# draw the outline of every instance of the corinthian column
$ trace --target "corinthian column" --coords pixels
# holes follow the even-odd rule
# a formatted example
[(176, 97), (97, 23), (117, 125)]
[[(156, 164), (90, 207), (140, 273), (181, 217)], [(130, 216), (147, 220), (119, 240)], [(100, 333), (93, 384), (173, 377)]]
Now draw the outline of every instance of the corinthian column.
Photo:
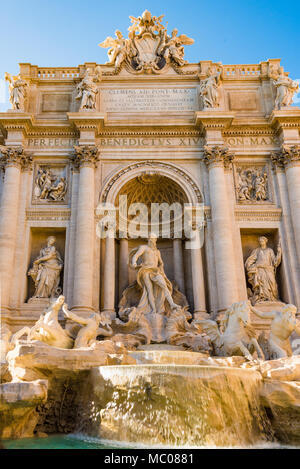
[(2, 308), (8, 307), (13, 274), (14, 261), (16, 245), (17, 231), (17, 225), (19, 206), (21, 171), (32, 157), (26, 156), (22, 147), (9, 147), (1, 146), (0, 149), (5, 170), (5, 178), (2, 193), (0, 215), (0, 282), (1, 296), (0, 294)]
[(280, 166), (280, 165), (285, 168), (291, 214), (293, 228), (294, 232), (298, 263), (300, 266), (300, 145), (283, 145), (281, 152), (272, 155), (273, 162)]
[(222, 146), (205, 146), (204, 160), (208, 167), (209, 171), (209, 184), (212, 220), (213, 241), (215, 256), (218, 300), (219, 310), (223, 310), (238, 300), (234, 257), (233, 238), (229, 203), (226, 185), (226, 181), (224, 168), (228, 168), (231, 164), (233, 160), (233, 155), (229, 153), (228, 149)]
[(95, 168), (99, 159), (97, 146), (75, 146), (75, 155), (73, 161), (74, 166), (79, 169), (79, 184), (77, 208), (75, 253), (74, 272), (73, 303), (73, 309), (83, 312), (93, 310), (93, 287), (94, 265), (94, 245), (96, 233), (95, 228), (94, 202), (95, 194)]

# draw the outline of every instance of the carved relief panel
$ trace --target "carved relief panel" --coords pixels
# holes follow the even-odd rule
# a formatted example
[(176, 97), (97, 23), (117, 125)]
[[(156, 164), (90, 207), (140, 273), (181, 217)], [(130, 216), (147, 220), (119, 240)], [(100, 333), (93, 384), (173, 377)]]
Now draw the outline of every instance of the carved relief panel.
[(272, 193), (269, 169), (267, 165), (261, 164), (243, 164), (235, 165), (234, 170), (235, 190), (237, 203), (272, 203)]
[(35, 204), (47, 204), (51, 203), (60, 204), (66, 204), (68, 200), (69, 179), (67, 166), (63, 164), (50, 165), (48, 164), (37, 164), (35, 167), (33, 180), (32, 203)]

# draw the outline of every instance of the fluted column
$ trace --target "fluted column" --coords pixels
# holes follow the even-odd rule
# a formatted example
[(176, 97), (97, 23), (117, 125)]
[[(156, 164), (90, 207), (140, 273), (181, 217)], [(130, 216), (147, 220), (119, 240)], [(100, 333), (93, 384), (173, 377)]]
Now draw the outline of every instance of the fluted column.
[(194, 311), (194, 317), (199, 318), (205, 314), (206, 312), (205, 285), (204, 280), (203, 264), (202, 253), (201, 248), (200, 235), (199, 231), (195, 231), (195, 247), (191, 251), (192, 280), (193, 284)]
[(212, 218), (213, 240), (216, 266), (217, 288), (219, 310), (223, 310), (239, 299), (237, 289), (234, 257), (233, 240), (229, 203), (226, 185), (226, 181), (224, 168), (229, 167), (233, 160), (233, 156), (228, 151), (228, 149), (222, 146), (206, 146), (204, 154), (204, 160), (208, 167), (209, 171), (209, 186)]
[(5, 168), (5, 176), (2, 193), (0, 213), (0, 276), (1, 302), (2, 308), (8, 307), (13, 273), (17, 233), (17, 224), (19, 208), (21, 173), (22, 168), (26, 165), (31, 158), (30, 156), (26, 156), (22, 147), (9, 147), (1, 146), (0, 149), (2, 155), (1, 159)]
[(279, 152), (272, 155), (273, 162), (280, 166), (284, 167), (286, 175), (292, 223), (294, 232), (298, 263), (300, 266), (300, 145), (283, 145), (282, 150)]
[(104, 308), (104, 312), (110, 313), (113, 317), (115, 314), (115, 241), (114, 237), (107, 237), (105, 241), (105, 254), (104, 269), (103, 273), (104, 277), (103, 302)]
[(94, 202), (95, 192), (95, 168), (99, 159), (97, 146), (77, 146), (75, 149), (75, 155), (73, 161), (74, 166), (79, 169), (79, 181), (77, 209), (75, 254), (74, 271), (73, 309), (84, 312), (93, 310), (93, 287), (94, 265), (94, 245), (96, 233), (95, 228)]
[(174, 275), (174, 279), (178, 286), (180, 291), (185, 294), (184, 268), (183, 263), (182, 241), (182, 240), (177, 238), (173, 240), (173, 261)]
[(129, 283), (128, 264), (129, 251), (128, 240), (127, 238), (121, 238), (120, 241), (119, 262), (119, 297), (121, 298), (123, 291), (127, 288)]

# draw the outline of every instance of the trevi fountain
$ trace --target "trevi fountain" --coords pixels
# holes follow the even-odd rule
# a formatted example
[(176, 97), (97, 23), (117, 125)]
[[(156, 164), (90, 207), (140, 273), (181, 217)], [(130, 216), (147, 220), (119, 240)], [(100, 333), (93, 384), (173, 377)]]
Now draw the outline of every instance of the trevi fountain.
[(146, 11), (139, 17), (132, 17), (127, 38), (119, 31), (99, 44), (108, 50), (107, 64), (86, 63), (77, 67), (43, 68), (22, 62), (18, 77), (7, 73), (12, 109), (0, 114), (0, 264), (1, 346), (0, 437), (2, 441), (76, 434), (129, 445), (180, 447), (254, 447), (262, 445), (300, 446), (300, 108), (291, 105), (298, 86), (275, 58), (252, 65), (225, 65), (207, 60), (189, 64), (184, 58), (185, 48), (195, 41), (176, 29), (168, 33), (162, 19)]

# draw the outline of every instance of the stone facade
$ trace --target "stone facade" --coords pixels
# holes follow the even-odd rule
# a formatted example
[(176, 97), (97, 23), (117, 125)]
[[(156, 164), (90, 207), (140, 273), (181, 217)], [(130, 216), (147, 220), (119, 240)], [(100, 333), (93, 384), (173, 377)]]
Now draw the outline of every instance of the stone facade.
[[(53, 286), (65, 295), (69, 308), (83, 315), (93, 311), (115, 313), (123, 291), (135, 278), (127, 263), (129, 251), (144, 243), (144, 239), (123, 237), (100, 239), (97, 233), (99, 218), (97, 208), (100, 201), (116, 205), (121, 195), (125, 195), (134, 203), (188, 203), (192, 207), (203, 203), (205, 212), (204, 244), (201, 249), (185, 249), (186, 238), (158, 239), (168, 279), (175, 281), (187, 298), (192, 312), (200, 316), (207, 312), (214, 317), (235, 302), (247, 300), (250, 287), (245, 269), (245, 261), (258, 245), (258, 236), (266, 236), (275, 253), (281, 239), (282, 259), (277, 268), (278, 302), (300, 305), (300, 108), (290, 106), (289, 94), (296, 90), (294, 83), (282, 69), (276, 58), (253, 65), (224, 65), (210, 61), (189, 64), (183, 58), (183, 47), (192, 43), (188, 37), (174, 32), (169, 37), (157, 18), (146, 16), (134, 21), (128, 38), (108, 39), (102, 47), (111, 47), (108, 64), (86, 63), (78, 67), (42, 68), (29, 64), (20, 64), (20, 77), (14, 77), (23, 92), (15, 96), (13, 78), (9, 76), (13, 109), (0, 114), (1, 172), (0, 250), (1, 306), (2, 319), (14, 330), (35, 323), (49, 301), (46, 294), (36, 298), (33, 279), (47, 274), (35, 261), (54, 252), (47, 240), (55, 236), (55, 248), (63, 263), (58, 285), (53, 275)], [(146, 35), (155, 49), (145, 53), (144, 44)]]

